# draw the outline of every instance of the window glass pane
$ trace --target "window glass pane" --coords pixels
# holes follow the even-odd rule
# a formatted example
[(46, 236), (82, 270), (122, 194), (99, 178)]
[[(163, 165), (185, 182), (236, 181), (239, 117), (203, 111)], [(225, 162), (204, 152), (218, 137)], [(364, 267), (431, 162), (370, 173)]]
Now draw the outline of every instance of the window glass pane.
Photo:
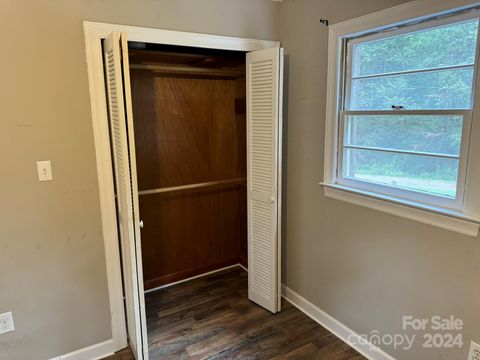
[(475, 57), (478, 23), (478, 19), (462, 22), (393, 37), (376, 40), (355, 45), (353, 50), (354, 56), (353, 77), (414, 70), (463, 65), (474, 63)]
[(463, 115), (351, 115), (345, 117), (345, 145), (380, 148), (453, 155), (459, 156), (460, 152), (462, 131)]
[(458, 169), (458, 159), (442, 158), (418, 155), (391, 153), (377, 151), (345, 148), (344, 155), (343, 176), (347, 178), (351, 178), (386, 185), (403, 189), (417, 191), (429, 194), (445, 196), (451, 198), (455, 198), (456, 194), (456, 189)]
[(446, 70), (372, 78), (352, 80), (351, 89), (350, 110), (391, 110), (392, 105), (403, 106), (408, 110), (471, 109), (473, 75), (473, 67), (465, 69)]

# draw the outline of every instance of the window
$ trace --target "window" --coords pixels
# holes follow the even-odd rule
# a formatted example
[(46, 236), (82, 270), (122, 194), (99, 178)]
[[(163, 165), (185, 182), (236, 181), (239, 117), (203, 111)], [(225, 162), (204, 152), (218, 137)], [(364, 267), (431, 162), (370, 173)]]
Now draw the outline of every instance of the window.
[[(457, 9), (448, 9), (449, 3), (432, 0), (420, 0), (330, 26), (329, 37), (325, 148), (324, 191), (326, 196), (476, 237), (480, 228), (480, 113), (479, 91), (474, 91), (478, 80), (479, 17), (480, 9), (467, 2)], [(391, 25), (384, 23), (388, 18)]]
[(345, 89), (339, 117), (338, 184), (446, 208), (460, 210), (463, 206), (470, 127), (472, 116), (479, 18), (467, 19), (461, 15), (441, 20), (436, 20), (352, 39), (346, 40), (345, 73)]

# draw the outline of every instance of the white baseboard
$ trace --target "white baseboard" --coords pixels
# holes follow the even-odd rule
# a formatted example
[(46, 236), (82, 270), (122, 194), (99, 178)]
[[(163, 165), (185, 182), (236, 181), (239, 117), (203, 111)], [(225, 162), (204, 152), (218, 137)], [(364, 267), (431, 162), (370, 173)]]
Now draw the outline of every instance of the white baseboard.
[(55, 357), (49, 360), (97, 360), (112, 355), (114, 352), (114, 343), (113, 339), (112, 339), (81, 349), (62, 355)]
[(308, 316), (328, 330), (368, 359), (373, 360), (394, 360), (396, 359), (374, 345), (366, 342), (363, 338), (358, 342), (360, 335), (307, 300), (283, 284), (282, 285), (282, 296), (293, 305)]
[(144, 291), (145, 294), (149, 293), (166, 288), (182, 283), (186, 282), (203, 277), (217, 273), (226, 270), (237, 267), (239, 267), (247, 271), (240, 263), (228, 266), (218, 269), (204, 273), (197, 275), (184, 279), (171, 283), (157, 287)]
[(238, 266), (246, 272), (248, 272), (248, 269), (246, 267), (239, 263)]

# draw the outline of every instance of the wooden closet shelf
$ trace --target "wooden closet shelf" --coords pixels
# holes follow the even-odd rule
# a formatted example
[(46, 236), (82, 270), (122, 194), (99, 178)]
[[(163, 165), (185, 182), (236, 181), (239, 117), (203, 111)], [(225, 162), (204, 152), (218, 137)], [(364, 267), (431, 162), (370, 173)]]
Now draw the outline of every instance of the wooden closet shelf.
[(199, 189), (203, 189), (219, 187), (237, 185), (241, 185), (246, 183), (246, 176), (241, 178), (231, 179), (226, 180), (214, 181), (199, 183), (178, 186), (170, 187), (159, 188), (139, 191), (138, 195), (147, 195), (163, 193), (169, 193), (181, 191), (186, 190)]

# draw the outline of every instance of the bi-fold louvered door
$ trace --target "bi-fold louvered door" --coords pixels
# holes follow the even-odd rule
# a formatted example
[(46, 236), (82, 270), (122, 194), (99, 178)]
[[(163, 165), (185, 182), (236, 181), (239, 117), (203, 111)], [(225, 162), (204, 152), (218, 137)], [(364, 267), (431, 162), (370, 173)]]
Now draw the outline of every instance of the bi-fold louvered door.
[[(282, 61), (283, 51), (279, 47), (247, 53), (246, 59), (247, 101), (247, 147), (248, 239), (248, 264), (249, 270), (248, 293), (250, 299), (274, 313), (280, 310), (280, 229), (281, 129)], [(104, 41), (104, 55), (107, 93), (117, 200), (117, 214), (122, 256), (125, 302), (127, 317), (127, 329), (130, 345), (137, 359), (148, 360), (148, 355), (141, 250), (137, 179), (136, 174), (135, 143), (131, 102), (127, 39), (125, 34), (113, 33)]]
[(282, 62), (283, 52), (281, 48), (272, 48), (248, 53), (246, 58), (247, 80), (247, 146), (248, 230), (248, 264), (249, 272), (248, 293), (250, 299), (274, 313), (280, 310), (280, 230), (281, 158), (281, 128)]
[(143, 283), (138, 196), (134, 137), (128, 135), (134, 133), (133, 128), (128, 57), (128, 47), (126, 34), (112, 33), (104, 42), (104, 54), (107, 94), (112, 146), (117, 202), (117, 215), (122, 257), (125, 303), (127, 318), (127, 332), (130, 346), (137, 360), (148, 360), (148, 353)]

